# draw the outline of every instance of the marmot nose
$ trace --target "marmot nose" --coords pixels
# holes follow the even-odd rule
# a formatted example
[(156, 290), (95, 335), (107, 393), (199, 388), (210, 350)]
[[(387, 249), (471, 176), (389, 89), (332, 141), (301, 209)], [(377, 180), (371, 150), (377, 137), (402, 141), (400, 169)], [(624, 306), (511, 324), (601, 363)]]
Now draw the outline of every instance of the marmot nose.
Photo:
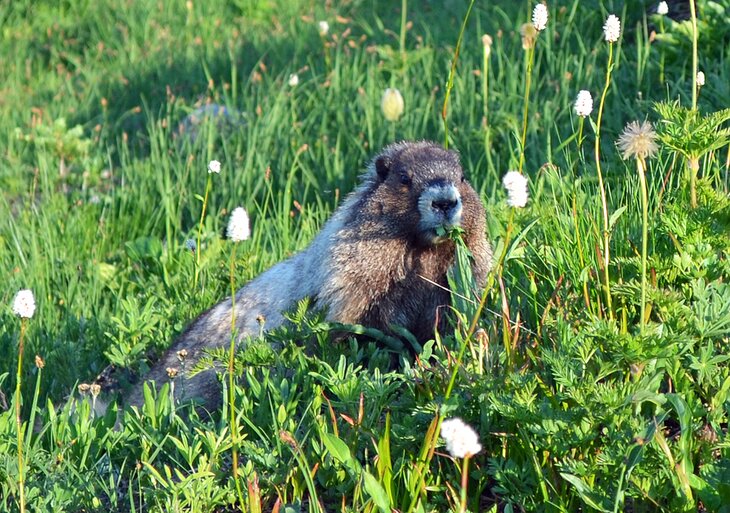
[(432, 201), (432, 208), (439, 210), (446, 214), (453, 209), (458, 205), (458, 201), (455, 199), (441, 199)]

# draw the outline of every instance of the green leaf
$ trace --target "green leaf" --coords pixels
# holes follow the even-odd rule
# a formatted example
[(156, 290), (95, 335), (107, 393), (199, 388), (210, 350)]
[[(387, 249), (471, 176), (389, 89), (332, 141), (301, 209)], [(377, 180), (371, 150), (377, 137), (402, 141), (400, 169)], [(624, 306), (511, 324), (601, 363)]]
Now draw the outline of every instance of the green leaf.
[(360, 465), (351, 455), (349, 447), (338, 437), (330, 433), (323, 433), (321, 438), (323, 443), (333, 458), (344, 466), (353, 477), (357, 476), (361, 469)]
[(364, 488), (378, 508), (383, 513), (390, 513), (391, 509), (390, 505), (391, 503), (385, 490), (373, 475), (366, 471), (363, 471), (364, 484)]
[(564, 473), (559, 474), (571, 484), (584, 502), (590, 507), (599, 511), (606, 513), (612, 512), (609, 498), (601, 495), (592, 489), (578, 477), (572, 474)]

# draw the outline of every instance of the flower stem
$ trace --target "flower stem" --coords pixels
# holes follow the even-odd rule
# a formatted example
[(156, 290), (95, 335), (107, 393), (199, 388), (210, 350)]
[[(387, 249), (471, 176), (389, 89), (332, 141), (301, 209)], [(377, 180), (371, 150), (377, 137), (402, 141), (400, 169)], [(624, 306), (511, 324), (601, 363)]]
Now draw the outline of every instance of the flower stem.
[(527, 130), (528, 119), (529, 97), (531, 85), (531, 77), (533, 66), (535, 48), (534, 50), (534, 45), (526, 50), (528, 53), (527, 57), (528, 59), (524, 94), (523, 127), (521, 139), (520, 157), (518, 171), (522, 173), (525, 157), (526, 134)]
[(641, 292), (640, 315), (640, 333), (643, 337), (645, 333), (646, 317), (646, 288), (647, 252), (648, 228), (648, 198), (645, 171), (647, 167), (643, 158), (637, 156), (637, 169), (639, 177), (641, 193), (642, 219), (642, 242), (641, 265)]
[(234, 374), (236, 327), (236, 318), (235, 314), (236, 310), (235, 269), (235, 257), (237, 244), (234, 244), (230, 263), (231, 309), (231, 336), (229, 352), (228, 373), (228, 389), (230, 424), (232, 448), (232, 473), (241, 507), (244, 506), (243, 494), (240, 482), (238, 478), (238, 436), (237, 421), (235, 407), (235, 378)]
[(21, 324), (21, 328), (19, 340), (19, 347), (18, 362), (16, 378), (16, 389), (15, 394), (16, 408), (16, 425), (17, 441), (18, 463), (19, 504), (21, 513), (25, 513), (25, 501), (23, 455), (23, 437), (21, 413), (21, 405), (22, 401), (21, 392), (22, 370), (22, 363), (24, 347), (24, 338), (26, 329), (27, 319), (22, 317)]
[(468, 466), (470, 458), (470, 455), (467, 455), (463, 460), (462, 464), (461, 487), (461, 493), (460, 500), (461, 498), (459, 513), (464, 513), (468, 510), (466, 509), (467, 497), (468, 473)]
[(613, 43), (609, 43), (609, 53), (607, 67), (606, 80), (600, 101), (595, 128), (595, 139), (594, 150), (601, 201), (604, 228), (603, 232), (604, 280), (604, 291), (606, 298), (606, 306), (610, 320), (614, 318), (612, 307), (612, 301), (610, 289), (609, 273), (610, 253), (609, 241), (610, 237), (609, 219), (606, 193), (600, 163), (600, 133), (604, 104), (610, 84), (611, 73), (613, 66)]
[(204, 197), (197, 237), (197, 244), (195, 253), (196, 261), (195, 259), (194, 282), (194, 286), (194, 291), (197, 287), (199, 277), (201, 246), (201, 237), (209, 193), (211, 188), (212, 182), (211, 174), (209, 173), (208, 175)]

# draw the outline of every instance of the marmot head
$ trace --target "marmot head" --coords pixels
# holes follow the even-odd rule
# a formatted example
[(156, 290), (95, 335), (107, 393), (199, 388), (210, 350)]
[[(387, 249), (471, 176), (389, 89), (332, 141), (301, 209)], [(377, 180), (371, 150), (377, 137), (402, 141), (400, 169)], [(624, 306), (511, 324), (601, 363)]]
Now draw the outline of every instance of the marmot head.
[(372, 198), (378, 202), (378, 213), (385, 222), (391, 234), (411, 238), (417, 245), (434, 245), (446, 240), (445, 233), (455, 226), (469, 231), (473, 216), (484, 216), (482, 205), (476, 193), (465, 180), (457, 153), (443, 148), (433, 143), (425, 142), (401, 142), (389, 146), (373, 161), (374, 177), (372, 174)]

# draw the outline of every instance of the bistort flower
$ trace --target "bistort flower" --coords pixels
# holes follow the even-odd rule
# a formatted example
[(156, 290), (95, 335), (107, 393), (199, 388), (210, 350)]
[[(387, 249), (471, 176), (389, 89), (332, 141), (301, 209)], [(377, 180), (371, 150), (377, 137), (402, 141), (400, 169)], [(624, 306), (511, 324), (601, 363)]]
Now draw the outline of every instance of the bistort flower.
[(219, 174), (221, 170), (221, 164), (219, 161), (215, 160), (211, 160), (208, 165), (208, 173), (214, 173)]
[(636, 158), (643, 159), (654, 156), (658, 149), (656, 142), (657, 135), (651, 123), (647, 121), (640, 122), (634, 121), (627, 124), (618, 139), (617, 145), (622, 153), (623, 159)]
[(384, 92), (381, 101), (381, 109), (386, 120), (393, 122), (398, 120), (404, 112), (404, 100), (399, 90), (394, 88), (387, 88)]
[(620, 20), (616, 15), (611, 14), (607, 18), (603, 27), (605, 39), (607, 42), (612, 43), (617, 42), (620, 36), (621, 30)]
[(669, 11), (668, 5), (666, 1), (662, 1), (657, 5), (656, 12), (657, 14), (662, 15), (667, 15)]
[(701, 87), (705, 85), (705, 75), (703, 71), (698, 71), (697, 73), (696, 80), (697, 86)]
[(22, 318), (28, 319), (33, 317), (36, 307), (34, 297), (32, 291), (28, 289), (23, 289), (18, 291), (13, 302), (13, 313)]
[(318, 22), (318, 30), (319, 34), (323, 37), (327, 35), (329, 31), (330, 27), (328, 22), (323, 20)]
[(441, 427), (441, 437), (446, 441), (446, 448), (453, 458), (463, 458), (472, 456), (480, 452), (482, 448), (477, 433), (468, 425), (458, 418), (443, 420)]
[(288, 80), (288, 84), (290, 87), (294, 87), (298, 85), (299, 83), (299, 78), (297, 74), (293, 73), (294, 74), (290, 74)]
[(509, 171), (503, 178), (503, 185), (507, 191), (508, 196), (507, 203), (510, 207), (522, 208), (526, 205), (528, 198), (527, 179), (524, 175), (517, 171)]
[(249, 217), (245, 209), (241, 207), (235, 208), (231, 214), (227, 228), (227, 237), (234, 242), (238, 242), (246, 240), (250, 237)]
[(574, 105), (574, 109), (577, 115), (583, 117), (589, 116), (591, 114), (593, 107), (593, 100), (590, 92), (586, 90), (581, 90), (578, 94)]
[(532, 23), (537, 31), (541, 31), (545, 29), (548, 19), (548, 11), (546, 5), (542, 3), (539, 3), (534, 6), (532, 17)]

